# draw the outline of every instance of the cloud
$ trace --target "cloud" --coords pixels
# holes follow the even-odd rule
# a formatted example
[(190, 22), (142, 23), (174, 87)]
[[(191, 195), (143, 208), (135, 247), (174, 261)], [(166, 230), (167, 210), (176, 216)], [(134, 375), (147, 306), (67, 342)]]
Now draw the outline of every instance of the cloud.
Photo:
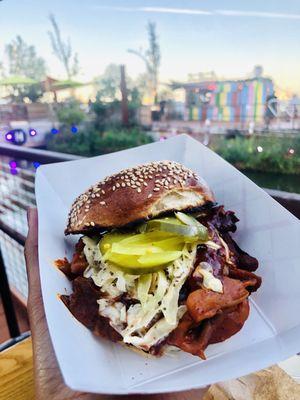
[(128, 12), (160, 13), (167, 14), (196, 15), (209, 16), (218, 15), (228, 17), (242, 17), (263, 18), (267, 18), (296, 20), (300, 20), (300, 14), (279, 13), (271, 12), (253, 11), (231, 10), (226, 10), (220, 9), (214, 10), (192, 9), (188, 8), (156, 7), (130, 7), (108, 6), (94, 6), (98, 9)]
[(195, 9), (188, 9), (174, 8), (154, 7), (140, 7), (141, 11), (147, 12), (162, 13), (182, 14), (195, 15), (211, 15), (214, 14), (210, 11)]
[(299, 20), (300, 18), (300, 14), (277, 13), (270, 12), (252, 11), (230, 10), (215, 10), (214, 13), (217, 14), (225, 16), (240, 17), (248, 17), (269, 18), (277, 18), (290, 19), (294, 19)]
[(104, 9), (117, 11), (136, 12), (157, 13), (176, 14), (197, 15), (210, 15), (214, 14), (210, 11), (197, 9), (173, 8), (159, 7), (125, 7), (105, 6), (97, 6), (94, 8), (100, 9)]

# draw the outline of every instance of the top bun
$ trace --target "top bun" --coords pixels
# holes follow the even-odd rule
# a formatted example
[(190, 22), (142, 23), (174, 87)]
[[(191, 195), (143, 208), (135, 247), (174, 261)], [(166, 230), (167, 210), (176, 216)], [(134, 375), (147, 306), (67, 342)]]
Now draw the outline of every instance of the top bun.
[(91, 187), (77, 198), (72, 205), (65, 234), (74, 234), (91, 232), (99, 229), (106, 230), (123, 227), (129, 224), (159, 216), (172, 211), (189, 211), (199, 208), (207, 202), (214, 202), (214, 196), (204, 180), (198, 177), (194, 172), (180, 164), (172, 161), (154, 162), (123, 170), (118, 173), (108, 177)]

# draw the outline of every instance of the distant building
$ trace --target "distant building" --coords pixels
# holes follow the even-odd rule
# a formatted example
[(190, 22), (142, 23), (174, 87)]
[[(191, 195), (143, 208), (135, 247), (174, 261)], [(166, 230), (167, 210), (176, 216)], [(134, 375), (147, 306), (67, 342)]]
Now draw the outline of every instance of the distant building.
[(192, 121), (204, 121), (208, 120), (218, 122), (229, 122), (246, 123), (252, 121), (259, 122), (263, 121), (266, 108), (266, 101), (268, 97), (274, 93), (274, 86), (272, 80), (268, 78), (257, 77), (251, 79), (232, 81), (234, 80), (218, 81), (209, 81), (188, 83), (181, 85), (185, 90), (185, 119)]

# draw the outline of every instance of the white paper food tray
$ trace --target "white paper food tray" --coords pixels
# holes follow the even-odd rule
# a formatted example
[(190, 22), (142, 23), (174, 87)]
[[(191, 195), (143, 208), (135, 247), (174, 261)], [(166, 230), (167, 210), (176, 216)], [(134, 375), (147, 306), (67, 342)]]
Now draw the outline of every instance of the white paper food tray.
[[(66, 384), (75, 390), (116, 394), (169, 392), (201, 387), (216, 382), (241, 376), (263, 368), (286, 358), (300, 351), (300, 227), (297, 219), (241, 173), (209, 149), (184, 134), (171, 139), (103, 156), (75, 161), (42, 166), (37, 170), (36, 191), (39, 219), (39, 260), (43, 298), (48, 325), (55, 352)], [(91, 332), (72, 317), (62, 302), (58, 299), (57, 294), (70, 293), (71, 284), (53, 265), (53, 259), (71, 255), (78, 237), (63, 237), (69, 208), (75, 197), (97, 181), (122, 169), (147, 162), (167, 159), (182, 163), (202, 176), (214, 191), (217, 201), (228, 209), (235, 211), (240, 220), (235, 238), (240, 246), (259, 259), (260, 266), (257, 272), (264, 279), (261, 288), (251, 296), (251, 314), (240, 332), (224, 342), (209, 346), (206, 351), (207, 361), (182, 352), (176, 357), (165, 356), (157, 359), (147, 359), (121, 346), (95, 337)]]

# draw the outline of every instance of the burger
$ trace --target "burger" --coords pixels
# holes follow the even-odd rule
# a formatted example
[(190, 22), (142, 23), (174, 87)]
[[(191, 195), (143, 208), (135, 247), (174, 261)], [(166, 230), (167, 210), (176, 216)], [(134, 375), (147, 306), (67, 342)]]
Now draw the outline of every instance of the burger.
[(63, 302), (76, 319), (97, 335), (114, 342), (118, 342), (132, 349), (155, 356), (159, 356), (175, 348), (205, 359), (205, 350), (208, 345), (226, 340), (242, 328), (249, 315), (249, 295), (260, 287), (261, 279), (253, 273), (259, 265), (256, 259), (240, 249), (230, 235), (236, 230), (237, 216), (231, 211), (225, 211), (223, 206), (216, 203), (213, 193), (203, 179), (181, 164), (171, 161), (158, 161), (123, 170), (95, 184), (77, 198), (71, 206), (65, 235), (81, 234), (71, 262), (66, 259), (57, 260), (56, 264), (72, 282), (73, 294), (60, 296)]

